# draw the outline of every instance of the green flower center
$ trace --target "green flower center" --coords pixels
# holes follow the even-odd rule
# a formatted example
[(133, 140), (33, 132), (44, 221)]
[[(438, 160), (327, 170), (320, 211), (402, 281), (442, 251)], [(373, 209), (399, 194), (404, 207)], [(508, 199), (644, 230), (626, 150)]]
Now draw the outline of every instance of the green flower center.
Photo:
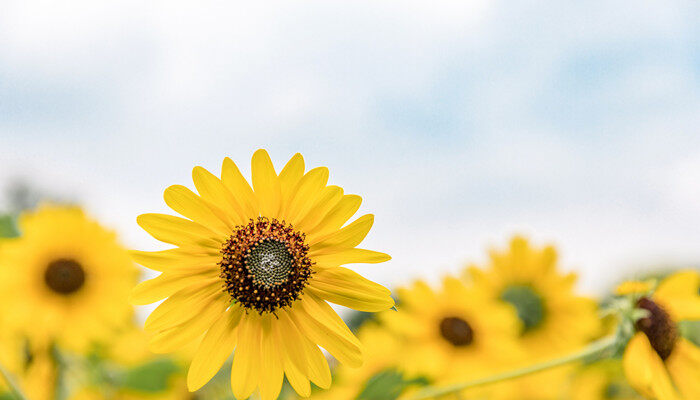
[(473, 335), (474, 333), (470, 325), (464, 319), (457, 317), (447, 317), (442, 319), (439, 326), (441, 336), (455, 347), (467, 346), (473, 342)]
[(76, 261), (72, 259), (58, 259), (51, 262), (47, 267), (44, 274), (44, 281), (49, 288), (56, 293), (63, 295), (69, 295), (79, 290), (85, 284), (85, 272), (81, 265)]
[(517, 314), (523, 325), (523, 333), (527, 332), (539, 326), (545, 318), (545, 308), (543, 299), (534, 289), (526, 285), (513, 285), (506, 288), (501, 294), (501, 299), (515, 307)]

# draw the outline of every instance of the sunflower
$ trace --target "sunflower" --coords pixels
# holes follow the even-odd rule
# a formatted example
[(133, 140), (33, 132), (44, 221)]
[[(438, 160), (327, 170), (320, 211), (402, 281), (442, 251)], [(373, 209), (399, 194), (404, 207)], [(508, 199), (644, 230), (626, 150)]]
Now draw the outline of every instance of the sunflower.
[(399, 311), (380, 313), (381, 319), (392, 334), (405, 340), (405, 347), (412, 350), (397, 354), (399, 369), (409, 377), (424, 377), (437, 385), (447, 384), (477, 379), (502, 370), (508, 365), (521, 357), (516, 341), (520, 326), (514, 311), (508, 306), (484, 297), (469, 288), (460, 279), (447, 277), (437, 291), (424, 282), (418, 281), (406, 288), (399, 289)]
[(331, 390), (312, 395), (312, 400), (344, 400), (357, 398), (359, 394), (363, 392), (371, 378), (377, 374), (394, 372), (398, 373), (396, 361), (398, 355), (404, 348), (404, 344), (391, 332), (375, 322), (370, 322), (363, 325), (358, 331), (357, 335), (364, 347), (365, 360), (362, 368), (352, 368), (341, 365), (334, 370), (334, 384)]
[[(25, 339), (11, 334), (4, 333), (0, 343), (0, 363), (10, 375), (14, 382), (28, 399), (35, 400), (53, 400), (57, 386), (58, 370), (55, 360), (49, 349), (32, 347)], [(0, 377), (0, 399), (14, 398), (6, 382)]]
[[(682, 271), (665, 278), (654, 291), (628, 293), (635, 299), (636, 308), (646, 311), (646, 316), (636, 321), (634, 335), (627, 345), (623, 357), (624, 372), (630, 384), (644, 396), (651, 399), (667, 400), (672, 399), (700, 399), (700, 347), (680, 335), (678, 323), (684, 320), (700, 320), (700, 274), (696, 271)], [(627, 283), (617, 294), (626, 294), (625, 289), (636, 287)], [(642, 289), (643, 285), (635, 285)]]
[(126, 323), (132, 315), (134, 309), (127, 303), (129, 293), (137, 278), (137, 270), (126, 251), (117, 242), (114, 234), (90, 219), (77, 207), (46, 205), (36, 211), (23, 214), (19, 219), (20, 237), (5, 241), (0, 249), (3, 264), (0, 270), (0, 293), (6, 312), (3, 329), (19, 333), (27, 338), (33, 346), (47, 348), (56, 343), (65, 349), (82, 351), (94, 343), (106, 340), (116, 328)]
[[(490, 252), (490, 265), (486, 270), (473, 266), (467, 268), (466, 277), (482, 295), (509, 306), (516, 312), (521, 324), (519, 342), (527, 352), (526, 363), (539, 362), (556, 357), (579, 348), (599, 334), (601, 328), (597, 313), (597, 305), (594, 300), (575, 294), (573, 288), (577, 278), (574, 273), (564, 274), (558, 271), (556, 250), (550, 246), (540, 249), (532, 248), (525, 238), (516, 236), (511, 240), (509, 249), (503, 252), (494, 250)], [(564, 388), (551, 382), (564, 382), (570, 371), (570, 367), (560, 367), (515, 380), (516, 385), (510, 385), (520, 398), (557, 398)]]
[(568, 396), (571, 400), (640, 400), (642, 399), (626, 381), (623, 372), (621, 363), (619, 359), (606, 359), (582, 367), (575, 372)]
[(188, 371), (187, 384), (192, 392), (210, 380), (235, 348), (230, 382), (234, 395), (240, 399), (248, 398), (258, 387), (263, 400), (274, 399), (280, 392), (284, 375), (300, 396), (310, 395), (310, 382), (327, 389), (331, 382), (330, 370), (319, 345), (344, 364), (359, 366), (362, 362), (361, 344), (326, 301), (371, 313), (387, 309), (394, 305), (389, 290), (340, 265), (352, 263), (378, 263), (391, 259), (387, 254), (355, 248), (367, 235), (373, 223), (373, 214), (364, 215), (345, 225), (360, 207), (361, 197), (344, 193), (340, 187), (327, 185), (329, 170), (321, 166), (306, 172), (302, 156), (296, 153), (278, 175), (266, 151), (260, 149), (252, 156), (252, 188), (229, 157), (224, 160), (220, 179), (200, 166), (193, 169), (193, 180), (199, 196), (183, 186), (171, 186), (163, 193), (166, 204), (185, 218), (161, 214), (145, 214), (138, 217), (137, 223), (156, 239), (177, 246), (164, 251), (132, 253), (137, 262), (163, 274), (136, 287), (132, 297), (134, 304), (147, 304), (165, 299), (146, 320), (145, 329), (156, 333), (149, 346), (155, 352), (170, 352), (203, 336)]

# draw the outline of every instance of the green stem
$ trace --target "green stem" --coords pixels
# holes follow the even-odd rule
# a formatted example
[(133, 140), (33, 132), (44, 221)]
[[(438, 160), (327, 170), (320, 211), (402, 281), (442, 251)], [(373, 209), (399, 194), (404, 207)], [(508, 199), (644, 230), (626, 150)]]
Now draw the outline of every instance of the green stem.
[(26, 400), (26, 398), (21, 391), (14, 381), (9, 373), (7, 372), (2, 364), (0, 364), (0, 375), (5, 382), (9, 389), (12, 396), (19, 400)]
[(599, 340), (592, 343), (581, 351), (562, 357), (519, 369), (502, 373), (479, 379), (437, 388), (425, 388), (409, 399), (414, 400), (420, 400), (438, 397), (459, 392), (466, 389), (485, 385), (521, 377), (538, 372), (600, 355), (616, 346), (618, 339), (614, 336), (610, 336)]

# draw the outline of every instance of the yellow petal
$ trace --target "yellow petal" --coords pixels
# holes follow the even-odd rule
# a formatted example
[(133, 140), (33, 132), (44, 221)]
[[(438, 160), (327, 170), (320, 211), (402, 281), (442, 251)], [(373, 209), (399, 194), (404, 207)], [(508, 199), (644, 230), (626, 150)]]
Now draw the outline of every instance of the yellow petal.
[(382, 311), (390, 308), (394, 306), (394, 301), (391, 297), (391, 292), (386, 288), (361, 276), (353, 271), (340, 267), (336, 268), (331, 268), (315, 273), (309, 285), (309, 289), (320, 298), (341, 305), (361, 311), (374, 312)]
[(685, 399), (700, 399), (700, 347), (681, 337), (676, 343), (671, 354), (665, 363), (670, 374), (674, 382)]
[(311, 340), (324, 348), (342, 363), (354, 367), (359, 367), (362, 363), (362, 354), (359, 341), (350, 331), (342, 320), (328, 304), (308, 292), (300, 301), (301, 306), (289, 314), (300, 331)]
[(182, 323), (203, 311), (203, 308), (210, 306), (211, 303), (219, 299), (221, 292), (221, 283), (214, 281), (204, 282), (187, 287), (175, 293), (159, 305), (147, 318), (144, 325), (144, 329), (151, 331), (155, 331), (167, 329)]
[(221, 281), (216, 271), (209, 271), (207, 270), (200, 273), (183, 275), (177, 274), (163, 273), (157, 277), (140, 283), (133, 290), (130, 297), (130, 303), (134, 305), (141, 305), (150, 304), (163, 299), (188, 286), (205, 281), (211, 283)]
[(623, 357), (623, 366), (626, 377), (630, 385), (646, 397), (662, 400), (674, 400), (679, 398), (672, 384), (667, 371), (661, 358), (656, 354), (644, 333), (639, 332), (635, 334), (628, 344)]
[(152, 252), (131, 250), (129, 253), (134, 261), (150, 269), (162, 272), (177, 273), (193, 273), (202, 272), (206, 270), (215, 271), (220, 269), (217, 262), (221, 261), (221, 256), (217, 251), (212, 255), (199, 255), (191, 254), (187, 251), (179, 248)]
[(207, 170), (198, 166), (193, 169), (192, 174), (193, 181), (197, 190), (204, 200), (215, 206), (211, 208), (218, 216), (228, 222), (229, 228), (246, 223), (248, 219), (246, 218), (244, 209), (218, 178)]
[(239, 325), (238, 345), (235, 350), (231, 373), (231, 384), (233, 393), (236, 398), (240, 400), (247, 399), (253, 392), (258, 385), (260, 375), (261, 337), (262, 328), (257, 313), (253, 312), (243, 317)]
[(327, 254), (355, 247), (362, 242), (370, 230), (373, 224), (374, 218), (373, 214), (366, 214), (345, 227), (329, 235), (322, 240), (310, 246), (310, 256), (316, 256), (322, 254)]
[(213, 302), (201, 312), (185, 322), (177, 326), (162, 331), (153, 337), (149, 344), (149, 349), (155, 353), (167, 353), (176, 351), (196, 339), (212, 326), (215, 321), (221, 316), (228, 307), (230, 302), (227, 294), (222, 293), (217, 301)]
[(267, 152), (263, 148), (254, 153), (251, 163), (253, 187), (260, 206), (260, 211), (263, 216), (272, 218), (276, 218), (279, 212), (281, 203), (281, 189), (279, 180), (275, 172), (274, 167)]
[(223, 242), (218, 235), (201, 225), (189, 220), (165, 214), (154, 214), (142, 214), (137, 217), (137, 223), (152, 236), (161, 241), (177, 245), (186, 245), (203, 246), (213, 248), (220, 249)]
[(326, 215), (318, 224), (317, 226), (307, 232), (308, 241), (312, 244), (317, 240), (340, 229), (358, 210), (362, 202), (362, 198), (357, 195), (344, 195), (341, 199)]
[(381, 263), (389, 260), (392, 258), (387, 254), (370, 250), (355, 248), (346, 249), (333, 253), (323, 254), (313, 257), (313, 259), (318, 265), (326, 268), (331, 267), (336, 267), (341, 265), (357, 263)]
[(306, 215), (317, 200), (328, 180), (329, 172), (326, 167), (318, 167), (311, 170), (303, 176), (293, 190), (293, 196), (290, 202), (286, 215), (287, 220), (293, 224), (302, 220)]
[(655, 292), (653, 298), (667, 308), (675, 321), (687, 320), (696, 320), (700, 319), (700, 273), (690, 270), (677, 272), (663, 280)]
[(222, 166), (222, 183), (238, 201), (238, 203), (242, 205), (246, 219), (255, 219), (259, 214), (258, 204), (257, 199), (252, 189), (246, 179), (245, 179), (236, 165), (229, 157), (224, 159)]
[(280, 312), (278, 323), (274, 325), (275, 331), (276, 339), (280, 344), (280, 351), (283, 358), (283, 366), (285, 374), (291, 385), (298, 394), (303, 397), (310, 397), (310, 385), (308, 377), (307, 354), (305, 354), (304, 349), (299, 343), (304, 339), (300, 334), (285, 312)]
[(225, 236), (230, 233), (230, 227), (225, 223), (226, 219), (223, 219), (216, 215), (203, 199), (198, 196), (186, 187), (179, 185), (174, 185), (167, 188), (164, 193), (164, 200), (169, 207), (178, 213), (196, 222), (221, 235)]
[(279, 175), (281, 190), (283, 201), (283, 208), (287, 209), (293, 193), (293, 190), (301, 178), (304, 174), (305, 166), (303, 157), (300, 153), (296, 153), (288, 162), (282, 170)]
[(340, 200), (343, 195), (343, 189), (337, 186), (332, 185), (324, 187), (318, 196), (319, 197), (304, 218), (297, 222), (296, 227), (302, 231), (307, 232), (318, 225), (318, 224), (325, 216)]
[[(331, 373), (326, 359), (318, 346), (305, 337), (298, 327), (289, 316), (287, 312), (282, 312), (280, 318), (285, 324), (282, 329), (288, 329), (283, 332), (291, 332), (287, 342), (293, 345), (288, 346), (290, 359), (302, 371), (306, 367), (308, 378), (318, 386), (325, 389), (329, 388), (331, 384)], [(293, 350), (298, 350), (299, 353), (294, 354)], [(294, 343), (299, 346), (295, 349)]]
[(272, 321), (273, 316), (269, 315), (262, 316), (261, 362), (260, 381), (260, 394), (262, 400), (276, 400), (281, 390), (283, 379), (282, 354), (284, 350), (282, 343), (278, 342), (272, 326), (276, 321)]
[(218, 371), (222, 365), (233, 351), (237, 342), (238, 331), (236, 329), (244, 312), (238, 305), (234, 305), (219, 318), (206, 333), (195, 354), (189, 368), (187, 378), (188, 389), (192, 392), (197, 390), (207, 383)]

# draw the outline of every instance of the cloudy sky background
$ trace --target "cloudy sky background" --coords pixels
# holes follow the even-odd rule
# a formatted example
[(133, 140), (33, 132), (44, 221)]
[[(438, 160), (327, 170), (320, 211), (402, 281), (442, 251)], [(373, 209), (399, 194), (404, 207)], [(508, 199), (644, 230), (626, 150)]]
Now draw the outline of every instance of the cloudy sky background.
[(218, 172), (222, 158), (228, 155), (248, 172), (252, 151), (264, 146), (279, 167), (295, 152), (303, 152), (309, 167), (324, 165), (331, 169), (331, 182), (364, 197), (362, 211), (376, 214), (376, 223), (364, 246), (392, 253), (394, 260), (382, 265), (357, 266), (358, 271), (389, 286), (460, 269), (467, 261), (484, 261), (487, 247), (504, 247), (512, 233), (526, 234), (538, 244), (553, 243), (559, 247), (564, 268), (579, 271), (583, 290), (599, 294), (621, 276), (662, 264), (700, 264), (700, 8), (695, 1), (555, 1), (545, 2), (485, 0), (461, 1), (348, 1), (260, 2), (243, 5), (228, 1), (144, 4), (140, 1), (99, 2), (5, 1), (0, 7), (0, 189), (21, 178), (43, 191), (81, 202), (94, 215), (120, 232), (126, 245), (153, 250), (159, 245), (139, 229), (134, 220), (139, 213), (165, 211), (161, 190), (177, 182), (191, 187), (190, 169), (197, 164)]

